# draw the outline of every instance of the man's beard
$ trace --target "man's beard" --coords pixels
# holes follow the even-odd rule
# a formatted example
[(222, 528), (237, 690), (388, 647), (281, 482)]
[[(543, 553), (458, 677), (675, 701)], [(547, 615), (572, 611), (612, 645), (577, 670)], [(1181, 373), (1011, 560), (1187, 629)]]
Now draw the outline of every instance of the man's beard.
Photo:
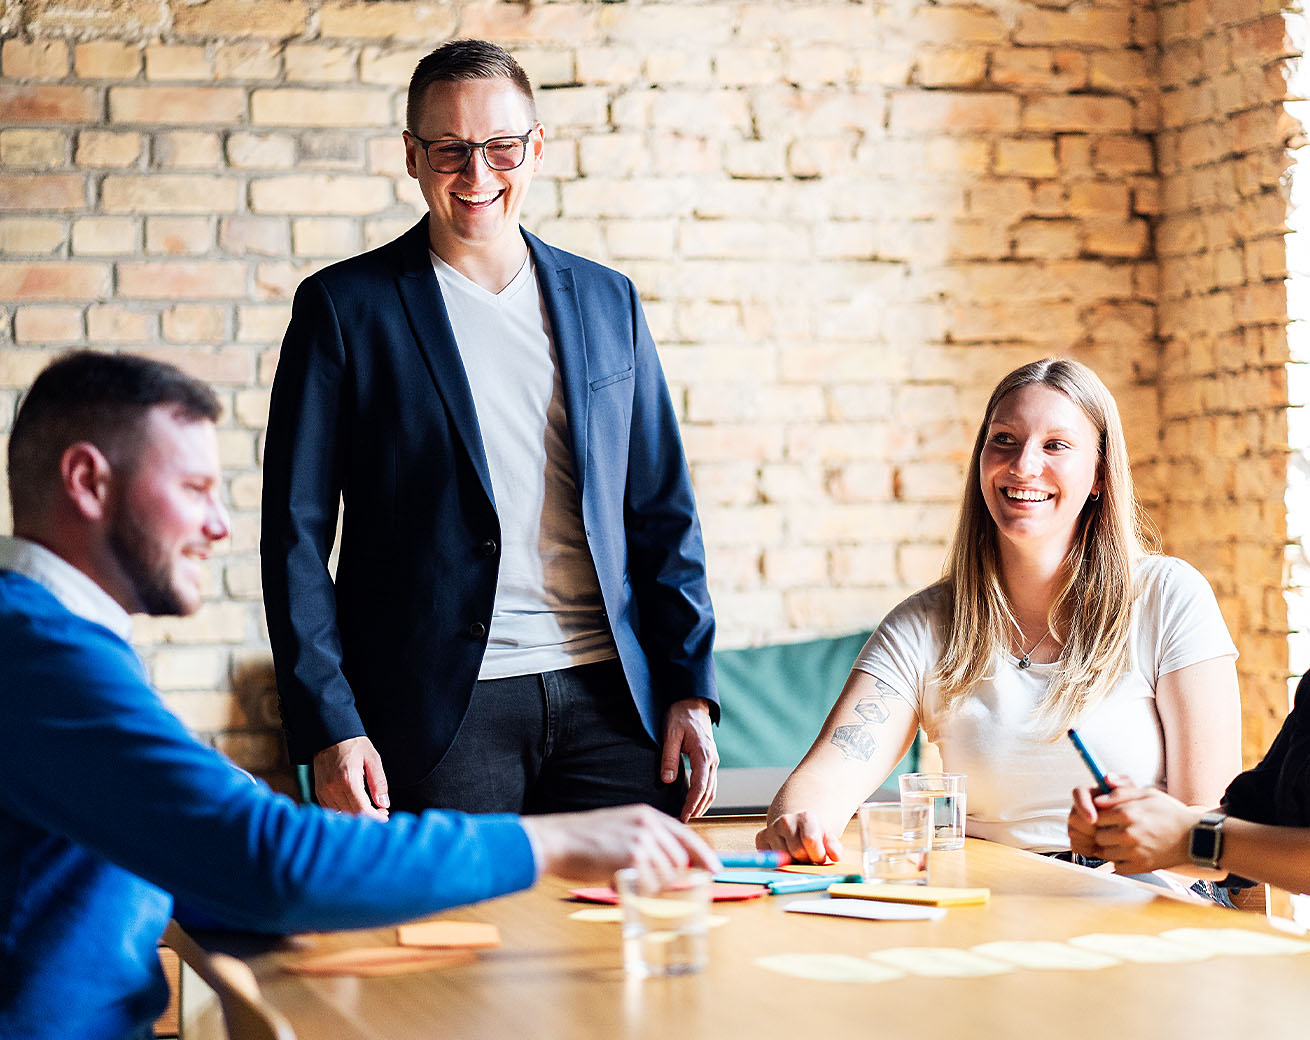
[(116, 512), (108, 532), (108, 543), (117, 563), (126, 575), (134, 593), (144, 612), (152, 616), (183, 616), (190, 613), (189, 605), (184, 602), (174, 585), (171, 567), (166, 556), (160, 553), (145, 528), (132, 517), (129, 510), (119, 508)]

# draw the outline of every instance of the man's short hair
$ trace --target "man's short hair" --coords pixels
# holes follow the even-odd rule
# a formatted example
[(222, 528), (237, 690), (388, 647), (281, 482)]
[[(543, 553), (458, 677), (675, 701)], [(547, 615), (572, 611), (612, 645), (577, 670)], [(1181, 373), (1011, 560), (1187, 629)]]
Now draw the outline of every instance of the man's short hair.
[(45, 368), (19, 403), (8, 445), (8, 475), (13, 518), (16, 524), (37, 513), (58, 475), (60, 458), (69, 446), (82, 440), (94, 444), (114, 466), (129, 472), (135, 467), (141, 431), (147, 412), (158, 405), (169, 406), (184, 419), (216, 421), (221, 413), (221, 403), (211, 388), (171, 365), (133, 355), (80, 351), (61, 356)]
[(537, 113), (533, 91), (528, 76), (519, 64), (506, 50), (491, 42), (471, 39), (462, 39), (446, 43), (421, 59), (413, 72), (408, 90), (406, 119), (411, 134), (417, 131), (427, 90), (433, 83), (502, 78), (510, 80), (527, 100), (531, 117), (536, 122)]

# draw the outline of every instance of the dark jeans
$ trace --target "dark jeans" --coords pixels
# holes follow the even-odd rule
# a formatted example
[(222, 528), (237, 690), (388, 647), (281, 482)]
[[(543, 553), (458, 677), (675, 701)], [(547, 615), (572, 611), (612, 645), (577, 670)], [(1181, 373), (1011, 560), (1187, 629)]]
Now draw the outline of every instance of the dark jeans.
[(686, 797), (687, 783), (680, 767), (678, 780), (666, 785), (659, 779), (661, 750), (643, 728), (617, 658), (559, 671), (478, 681), (455, 740), (435, 769), (417, 784), (390, 790), (391, 809), (414, 812), (433, 807), (470, 812), (509, 812), (531, 814), (571, 811), (642, 802), (677, 816)]

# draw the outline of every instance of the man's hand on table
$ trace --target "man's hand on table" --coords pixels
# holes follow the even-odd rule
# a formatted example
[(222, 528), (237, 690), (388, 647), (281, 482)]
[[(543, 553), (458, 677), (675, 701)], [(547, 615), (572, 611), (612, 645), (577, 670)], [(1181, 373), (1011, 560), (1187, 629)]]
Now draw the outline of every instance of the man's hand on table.
[(542, 873), (577, 881), (608, 881), (619, 869), (635, 867), (646, 887), (659, 887), (688, 865), (716, 871), (722, 868), (716, 855), (700, 836), (686, 826), (650, 806), (638, 805), (595, 810), (587, 812), (526, 817), (521, 820), (533, 843)]
[(386, 820), (389, 816), (389, 799), (388, 786), (380, 757), (368, 737), (360, 735), (330, 746), (317, 753), (313, 758), (314, 794), (320, 805), (329, 809)]
[(839, 835), (826, 830), (816, 815), (807, 811), (779, 814), (757, 833), (755, 843), (758, 850), (774, 850), (787, 852), (795, 862), (819, 864), (840, 861), (843, 850)]
[(670, 707), (666, 716), (661, 772), (661, 782), (670, 783), (676, 779), (680, 755), (687, 754), (690, 764), (689, 787), (680, 818), (684, 822), (705, 813), (716, 795), (719, 758), (713, 735), (709, 704), (704, 698), (695, 697), (676, 701)]

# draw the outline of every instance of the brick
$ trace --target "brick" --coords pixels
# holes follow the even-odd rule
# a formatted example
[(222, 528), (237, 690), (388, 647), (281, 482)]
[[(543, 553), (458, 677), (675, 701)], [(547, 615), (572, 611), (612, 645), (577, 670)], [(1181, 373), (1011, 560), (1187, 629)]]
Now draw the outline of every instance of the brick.
[(108, 296), (110, 285), (110, 268), (105, 264), (66, 261), (62, 262), (0, 263), (0, 299), (19, 301), (24, 300), (94, 300)]
[(146, 219), (145, 245), (147, 253), (180, 256), (205, 254), (211, 250), (214, 240), (214, 231), (212, 218), (206, 216), (186, 217), (163, 217), (151, 216)]
[(1016, 86), (1039, 87), (1043, 92), (1060, 93), (1087, 86), (1089, 74), (1089, 61), (1086, 54), (1078, 50), (1026, 48), (1012, 49), (1000, 48), (992, 51), (990, 79), (997, 86)]
[(291, 230), (292, 242), (292, 253), (297, 256), (313, 256), (339, 258), (360, 252), (361, 235), (357, 221), (346, 218), (302, 218), (293, 221)]
[(348, 82), (354, 79), (359, 66), (359, 51), (354, 47), (341, 45), (303, 44), (289, 43), (283, 53), (286, 81), (291, 82)]
[(155, 135), (154, 160), (156, 166), (167, 169), (186, 168), (211, 169), (222, 165), (222, 155), (219, 134), (202, 131), (175, 131)]
[(295, 164), (295, 141), (290, 135), (277, 133), (256, 133), (241, 131), (229, 135), (226, 146), (227, 162), (235, 168), (263, 168), (274, 169), (289, 168)]
[[(39, 373), (52, 359), (49, 351), (38, 349), (22, 349), (7, 347), (0, 354), (0, 387), (15, 389), (26, 391)], [(9, 496), (2, 496), (6, 501)]]
[(223, 667), (226, 662), (226, 651), (220, 648), (168, 647), (156, 650), (152, 656), (150, 667), (152, 682), (160, 691), (213, 689), (222, 681)]
[(122, 123), (201, 125), (216, 123), (236, 123), (244, 120), (246, 107), (245, 92), (239, 88), (221, 87), (150, 87), (117, 86), (108, 88), (110, 121)]
[(1028, 130), (1106, 132), (1124, 132), (1133, 130), (1133, 104), (1125, 99), (1112, 97), (1080, 96), (1079, 97), (1033, 98), (1025, 103), (1023, 115), (1023, 127)]
[(916, 79), (922, 86), (933, 87), (971, 86), (981, 82), (986, 74), (987, 53), (983, 50), (968, 48), (950, 48), (926, 53), (919, 55)]
[(218, 242), (224, 252), (235, 256), (250, 255), (278, 256), (289, 252), (289, 238), (287, 222), (282, 218), (236, 216), (223, 218), (220, 223)]
[(795, 46), (789, 49), (783, 58), (784, 78), (803, 87), (843, 84), (849, 79), (855, 58), (847, 45), (823, 45), (819, 46)]
[(255, 298), (262, 301), (275, 300), (291, 300), (295, 290), (304, 279), (326, 264), (328, 260), (321, 258), (297, 261), (274, 261), (257, 264), (255, 274)]
[(51, 85), (37, 86), (0, 84), (0, 124), (56, 123), (63, 122), (96, 122), (101, 116), (100, 92), (92, 88), (68, 85)]
[(1015, 42), (1027, 46), (1073, 45), (1109, 46), (1126, 44), (1130, 40), (1129, 7), (1081, 7), (1067, 11), (1027, 8), (1020, 10), (1013, 34)]
[(65, 165), (67, 161), (68, 147), (65, 135), (57, 131), (14, 129), (0, 131), (0, 165), (8, 167), (26, 167), (36, 169), (50, 169)]
[(83, 320), (81, 307), (20, 307), (15, 311), (14, 324), (15, 342), (22, 344), (31, 343), (43, 345), (78, 342), (83, 339)]
[(270, 395), (267, 389), (241, 390), (235, 395), (234, 412), (235, 418), (244, 425), (251, 428), (260, 428), (266, 420), (269, 411)]
[(222, 43), (215, 48), (214, 67), (216, 78), (255, 81), (276, 80), (282, 73), (281, 49), (274, 44), (259, 40), (242, 40)]
[(0, 174), (0, 211), (43, 210), (72, 211), (83, 208), (85, 204), (85, 178), (79, 174), (50, 174), (40, 175)]
[(237, 698), (226, 692), (195, 691), (165, 694), (162, 698), (167, 708), (180, 718), (185, 726), (193, 733), (214, 732), (249, 726), (250, 722), (246, 717)]
[(227, 331), (227, 312), (224, 307), (209, 305), (178, 304), (161, 312), (161, 327), (164, 338), (170, 342), (179, 343), (219, 343), (225, 339)]
[(104, 178), (101, 189), (101, 205), (104, 212), (161, 213), (218, 213), (235, 211), (241, 209), (240, 184), (234, 179), (221, 176), (192, 174), (153, 174), (148, 176), (110, 175)]
[(0, 218), (0, 254), (11, 255), (41, 255), (53, 253), (61, 247), (65, 239), (66, 225), (64, 221), (35, 218)]
[(114, 40), (94, 40), (77, 44), (74, 53), (74, 69), (77, 76), (84, 79), (134, 79), (142, 68), (142, 54), (140, 48), (135, 45)]
[(1030, 219), (1022, 222), (1013, 232), (1015, 256), (1022, 258), (1070, 258), (1078, 255), (1081, 241), (1081, 225), (1078, 221), (1057, 219)]
[[(713, 67), (717, 81), (724, 86), (755, 86), (775, 83), (780, 78), (782, 69), (782, 57), (777, 49), (763, 47), (741, 48), (725, 47), (714, 50)], [(625, 82), (624, 78), (612, 81)]]
[(1002, 139), (997, 142), (996, 172), (1000, 174), (1014, 174), (1027, 177), (1055, 177), (1060, 170), (1060, 165), (1056, 162), (1055, 143), (1049, 139), (1022, 138), (1018, 139)]
[(34, 40), (30, 42), (12, 38), (4, 41), (0, 56), (0, 68), (7, 79), (58, 79), (65, 76), (69, 69), (69, 52), (67, 43), (62, 40)]
[(1069, 213), (1074, 216), (1093, 216), (1097, 217), (1114, 216), (1123, 217), (1128, 213), (1129, 204), (1128, 190), (1121, 182), (1077, 182), (1069, 188)]
[(1089, 84), (1095, 89), (1120, 93), (1149, 89), (1153, 83), (1145, 52), (1120, 51), (1090, 55)]
[(198, 299), (221, 298), (244, 298), (246, 294), (246, 266), (242, 263), (231, 261), (126, 261), (118, 263), (118, 291), (122, 296), (146, 299), (194, 298)]
[(629, 86), (641, 76), (642, 56), (639, 50), (629, 45), (607, 45), (597, 47), (580, 46), (574, 50), (576, 80), (582, 84), (595, 83)]
[(73, 255), (110, 255), (133, 254), (140, 248), (140, 234), (136, 220), (130, 217), (114, 217), (95, 216), (79, 218), (73, 223), (71, 241)]
[[(359, 62), (359, 79), (363, 83), (395, 87), (406, 87), (419, 60), (429, 52), (431, 47), (401, 48), (369, 46), (362, 49)], [(533, 77), (534, 87), (538, 81)]]
[(153, 81), (169, 81), (186, 80), (207, 81), (212, 78), (212, 67), (204, 45), (180, 45), (148, 44), (145, 49), (145, 70), (147, 79)]
[(242, 304), (238, 309), (238, 325), (236, 338), (239, 343), (280, 343), (290, 319), (290, 307), (282, 305)]
[(173, 29), (178, 35), (208, 38), (217, 37), (246, 36), (280, 39), (301, 34), (306, 30), (307, 4), (302, 0), (200, 0), (200, 3), (173, 4)]
[(891, 101), (891, 130), (897, 135), (917, 132), (984, 131), (1013, 131), (1019, 128), (1020, 103), (1016, 97), (999, 94), (964, 94), (941, 91), (937, 92), (894, 95)]
[(891, 583), (898, 573), (896, 548), (892, 543), (874, 542), (861, 545), (844, 545), (834, 546), (829, 554), (831, 571), (835, 585), (847, 587), (885, 585)]
[(491, 0), (487, 2), (465, 4), (461, 11), (459, 27), (461, 36), (497, 40), (512, 51), (519, 45), (540, 45), (550, 42), (561, 44), (587, 43), (597, 38), (597, 16), (593, 5), (567, 4), (534, 5), (504, 4)]
[(94, 346), (148, 342), (153, 339), (157, 322), (154, 314), (138, 311), (121, 304), (96, 304), (87, 309), (87, 333), (90, 344)]
[(83, 130), (78, 135), (75, 159), (78, 165), (96, 167), (127, 167), (135, 165), (142, 153), (144, 138), (138, 133), (95, 130)]
[(352, 171), (359, 169), (363, 152), (362, 142), (358, 133), (353, 131), (333, 131), (325, 129), (300, 137), (297, 142), (297, 157), (296, 166), (323, 169), (337, 168)]
[(62, 0), (23, 0), (24, 16), (28, 32), (35, 36), (73, 36), (84, 39), (105, 37), (138, 39), (156, 36), (168, 28), (168, 7), (157, 0), (77, 0), (76, 4)]
[(1097, 170), (1113, 175), (1120, 175), (1130, 173), (1151, 173), (1154, 167), (1154, 160), (1151, 142), (1148, 138), (1116, 136), (1097, 139), (1094, 148), (1094, 163)]
[(377, 88), (334, 89), (258, 88), (251, 92), (251, 122), (257, 125), (307, 127), (391, 126), (393, 121), (388, 92)]
[[(336, 2), (329, 0), (319, 12), (319, 29), (323, 37), (421, 39), (435, 47), (455, 31), (457, 14), (449, 5), (430, 3), (415, 4), (393, 0), (374, 0), (370, 2)], [(466, 29), (463, 35), (481, 38)]]
[[(784, 44), (824, 42), (840, 43), (852, 40), (869, 38), (875, 31), (876, 24), (867, 5), (823, 4), (795, 5), (744, 5), (739, 15), (737, 39), (778, 41)], [(672, 34), (677, 12), (671, 9), (667, 18)]]
[(264, 178), (252, 181), (250, 187), (251, 209), (257, 213), (287, 213), (360, 214), (376, 212), (387, 207), (393, 200), (392, 181), (379, 177), (324, 175), (296, 175)]

